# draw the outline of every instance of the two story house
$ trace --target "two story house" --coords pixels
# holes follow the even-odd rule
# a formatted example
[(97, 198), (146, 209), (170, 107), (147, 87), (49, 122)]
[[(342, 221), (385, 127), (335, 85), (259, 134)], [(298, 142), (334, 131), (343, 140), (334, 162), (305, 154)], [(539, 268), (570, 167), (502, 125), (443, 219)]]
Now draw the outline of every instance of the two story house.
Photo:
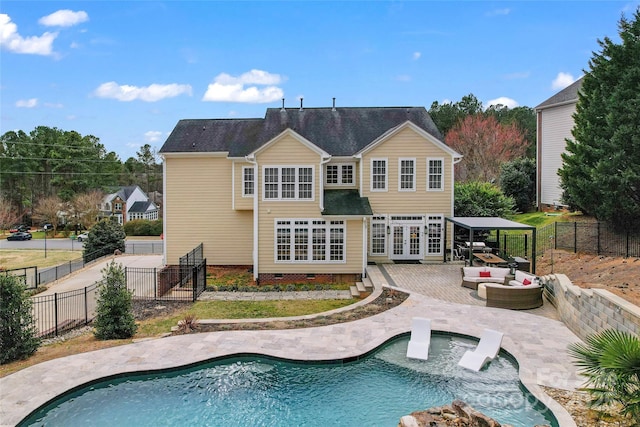
[(562, 155), (566, 150), (566, 138), (572, 138), (572, 131), (575, 124), (573, 118), (578, 100), (578, 96), (582, 83), (581, 78), (535, 107), (537, 119), (537, 204), (538, 210), (546, 210), (563, 206), (562, 193), (558, 171), (563, 166)]
[(102, 217), (114, 217), (121, 224), (131, 220), (139, 219), (152, 220), (157, 220), (160, 212), (154, 202), (152, 202), (140, 187), (136, 185), (121, 187), (116, 191), (105, 196), (102, 201), (100, 208)]
[(412, 261), (441, 261), (446, 244), (443, 240), (444, 217), (453, 215), (453, 168), (462, 156), (441, 141), (441, 136), (425, 108), (286, 108), (267, 108), (265, 118), (180, 120), (160, 151), (164, 161), (164, 236), (166, 264), (177, 264), (179, 258), (202, 241), (208, 265), (246, 265), (252, 267), (254, 278), (260, 282), (291, 281), (320, 276), (325, 280), (354, 280), (362, 276), (369, 262)]

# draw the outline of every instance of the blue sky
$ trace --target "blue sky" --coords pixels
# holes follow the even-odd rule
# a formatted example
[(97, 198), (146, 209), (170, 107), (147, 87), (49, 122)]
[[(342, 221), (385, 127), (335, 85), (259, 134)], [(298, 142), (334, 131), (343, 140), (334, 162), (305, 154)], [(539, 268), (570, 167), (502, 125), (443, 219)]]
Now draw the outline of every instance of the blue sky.
[(617, 24), (623, 12), (630, 18), (640, 1), (522, 1), (518, 2), (450, 1), (251, 2), (187, 1), (1, 1), (0, 6), (0, 133), (19, 129), (28, 132), (41, 125), (97, 136), (107, 149), (125, 160), (147, 143), (158, 150), (179, 119), (263, 117), (267, 107), (281, 107), (283, 97), (287, 107), (298, 107), (302, 96), (306, 107), (330, 107), (334, 96), (337, 106), (430, 106), (433, 101), (457, 101), (471, 92), (487, 106), (496, 101), (509, 106), (536, 106), (583, 74), (593, 51), (600, 49), (596, 41), (607, 36), (618, 42)]

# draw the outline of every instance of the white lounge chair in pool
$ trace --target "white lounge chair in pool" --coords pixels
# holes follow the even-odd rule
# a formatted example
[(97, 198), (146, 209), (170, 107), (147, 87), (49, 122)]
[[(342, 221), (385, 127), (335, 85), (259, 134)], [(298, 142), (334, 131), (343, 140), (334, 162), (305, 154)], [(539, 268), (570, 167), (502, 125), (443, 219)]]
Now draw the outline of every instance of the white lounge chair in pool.
[(475, 350), (467, 350), (457, 365), (471, 370), (478, 371), (488, 362), (494, 359), (499, 352), (502, 340), (504, 334), (498, 331), (486, 329), (483, 332), (479, 343)]
[(427, 360), (429, 351), (431, 332), (431, 320), (429, 319), (418, 317), (412, 319), (411, 335), (407, 350), (407, 358)]

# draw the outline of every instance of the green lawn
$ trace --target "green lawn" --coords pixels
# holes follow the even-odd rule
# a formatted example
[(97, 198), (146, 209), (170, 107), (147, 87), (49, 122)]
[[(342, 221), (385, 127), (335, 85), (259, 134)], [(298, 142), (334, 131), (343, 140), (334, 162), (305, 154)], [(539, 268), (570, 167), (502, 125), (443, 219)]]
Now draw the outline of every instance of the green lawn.
[(540, 228), (544, 227), (557, 221), (573, 221), (575, 217), (581, 215), (574, 213), (563, 213), (561, 212), (548, 214), (544, 212), (529, 212), (531, 213), (517, 214), (511, 220)]
[(0, 267), (6, 269), (22, 268), (36, 266), (40, 268), (55, 266), (82, 257), (82, 251), (54, 250), (47, 250), (47, 257), (44, 256), (44, 250), (24, 249), (11, 250), (9, 249), (0, 249)]

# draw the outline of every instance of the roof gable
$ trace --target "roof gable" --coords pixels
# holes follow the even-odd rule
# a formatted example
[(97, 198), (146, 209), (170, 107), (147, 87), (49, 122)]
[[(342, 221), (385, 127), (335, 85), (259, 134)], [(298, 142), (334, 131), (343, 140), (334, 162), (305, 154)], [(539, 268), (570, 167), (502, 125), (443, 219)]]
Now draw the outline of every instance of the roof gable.
[(270, 147), (276, 144), (284, 138), (288, 136), (299, 142), (307, 148), (314, 152), (323, 157), (329, 157), (329, 154), (324, 151), (310, 141), (300, 135), (294, 131), (288, 128), (272, 139), (251, 153), (247, 157), (253, 158), (261, 152), (266, 150)]
[(410, 129), (417, 133), (424, 138), (448, 154), (455, 158), (461, 158), (461, 155), (438, 139), (423, 130), (410, 121), (407, 121), (389, 130), (365, 147), (359, 152), (357, 154), (361, 155), (365, 154), (390, 139), (395, 135), (406, 129)]

